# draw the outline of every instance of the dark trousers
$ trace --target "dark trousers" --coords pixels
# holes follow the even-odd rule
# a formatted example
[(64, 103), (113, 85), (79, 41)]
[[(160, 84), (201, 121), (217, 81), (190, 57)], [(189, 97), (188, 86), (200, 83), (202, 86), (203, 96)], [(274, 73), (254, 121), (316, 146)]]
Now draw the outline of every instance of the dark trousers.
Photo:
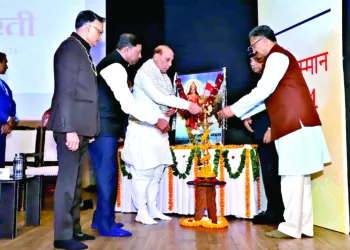
[(268, 216), (282, 218), (284, 211), (284, 207), (281, 192), (281, 178), (278, 174), (278, 155), (275, 146), (274, 142), (267, 144), (261, 142), (258, 145), (258, 151), (260, 159), (261, 166), (265, 191), (267, 198), (267, 210), (265, 214)]
[(6, 136), (1, 134), (0, 135), (0, 168), (4, 168), (5, 166), (5, 158), (6, 142)]
[(66, 133), (58, 133), (54, 132), (54, 138), (57, 144), (58, 165), (59, 165), (58, 175), (54, 195), (54, 240), (68, 240), (73, 238), (73, 233), (81, 233), (80, 218), (81, 187), (83, 163), (88, 147), (88, 138), (79, 135), (80, 144), (78, 150), (74, 151), (70, 151), (65, 144), (66, 142)]
[(97, 191), (97, 208), (94, 213), (93, 223), (97, 223), (99, 230), (105, 231), (109, 231), (114, 223), (115, 219), (115, 212), (114, 210), (116, 201), (117, 189), (117, 179), (118, 169), (117, 160), (118, 138), (113, 136), (101, 136), (97, 137), (95, 141), (89, 145), (89, 151), (91, 160), (92, 160), (96, 177)]

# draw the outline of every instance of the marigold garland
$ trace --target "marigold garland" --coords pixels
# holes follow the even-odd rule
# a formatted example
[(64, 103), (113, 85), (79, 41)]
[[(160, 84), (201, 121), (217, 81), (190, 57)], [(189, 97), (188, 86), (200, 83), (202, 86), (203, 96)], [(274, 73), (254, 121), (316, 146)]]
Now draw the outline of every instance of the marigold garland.
[(246, 150), (246, 155), (245, 160), (246, 170), (245, 174), (246, 173), (245, 177), (246, 177), (245, 187), (245, 191), (246, 209), (246, 214), (245, 214), (247, 218), (250, 218), (251, 214), (250, 213), (250, 191), (251, 193), (250, 186), (250, 167), (249, 169), (250, 161), (250, 150)]
[(260, 175), (260, 165), (259, 158), (256, 147), (255, 149), (251, 149), (250, 152), (251, 157), (250, 157), (252, 165), (253, 173), (253, 177), (254, 181), (257, 181)]
[[(177, 164), (174, 149), (191, 149), (190, 157), (187, 163), (189, 170), (182, 174), (178, 171), (179, 178), (185, 179), (190, 173), (193, 161), (194, 163), (194, 174), (195, 180), (198, 176), (199, 169), (198, 162), (198, 158), (201, 159), (201, 151), (209, 146), (208, 149), (216, 149), (214, 159), (214, 167), (213, 171), (217, 177), (218, 171), (218, 165), (220, 165), (220, 181), (225, 181), (223, 168), (226, 168), (230, 178), (238, 179), (244, 167), (246, 167), (246, 217), (250, 218), (250, 167), (249, 169), (251, 159), (253, 174), (253, 179), (257, 182), (258, 202), (258, 210), (261, 210), (261, 186), (259, 157), (256, 149), (257, 145), (250, 145), (253, 149), (243, 149), (241, 156), (240, 166), (235, 173), (232, 173), (228, 158), (228, 149), (235, 149), (242, 148), (246, 145), (224, 145), (226, 146), (218, 145), (180, 145), (178, 146), (171, 146), (171, 150), (173, 155), (174, 165)], [(121, 207), (121, 189), (122, 175), (132, 180), (132, 175), (126, 169), (124, 161), (121, 158), (121, 151), (122, 147), (120, 147), (117, 152), (118, 168), (117, 199), (117, 207)], [(177, 176), (173, 165), (173, 168), (168, 167), (169, 184), (168, 182), (169, 196), (169, 211), (173, 211), (173, 175)], [(225, 205), (225, 187), (220, 185), (220, 212), (223, 216)], [(190, 159), (192, 151), (193, 152), (192, 159)], [(210, 167), (211, 169), (211, 165), (209, 162)]]
[(201, 153), (199, 148), (192, 148), (190, 152), (190, 155), (187, 161), (187, 165), (186, 169), (184, 173), (180, 173), (180, 172), (177, 167), (178, 163), (176, 160), (176, 156), (173, 148), (172, 147), (170, 148), (173, 160), (173, 167), (172, 165), (173, 175), (175, 176), (179, 176), (180, 179), (186, 179), (189, 174), (190, 176), (190, 172), (192, 168), (194, 156), (197, 155), (198, 158), (201, 158)]
[(118, 151), (118, 165), (121, 170), (123, 176), (129, 178), (127, 179), (132, 179), (132, 174), (127, 171), (125, 166), (125, 162), (121, 159), (121, 148), (119, 148)]
[[(225, 214), (225, 187), (224, 185), (220, 185), (220, 214), (223, 215)], [(224, 168), (224, 159), (222, 155), (222, 148), (220, 151), (220, 160), (219, 158), (220, 166), (220, 176), (219, 180), (221, 181), (225, 181)]]
[[(199, 169), (198, 162), (198, 158), (197, 154), (195, 154), (194, 161), (194, 179), (196, 180), (198, 175)], [(194, 203), (196, 203), (196, 185), (193, 186), (194, 190)]]
[[(225, 149), (222, 153), (223, 156), (224, 166), (228, 172), (229, 178), (233, 179), (237, 179), (241, 174), (243, 170), (246, 165), (246, 155), (247, 149), (243, 149), (242, 153), (241, 154), (241, 160), (239, 166), (236, 171), (236, 172), (233, 173), (229, 161), (228, 156), (229, 150)], [(216, 172), (217, 170), (217, 164), (216, 166)]]
[(228, 222), (224, 216), (217, 216), (217, 223), (212, 223), (211, 219), (210, 219), (207, 217), (203, 217), (201, 220), (197, 221), (192, 217), (193, 218), (182, 218), (179, 223), (179, 224), (183, 226), (190, 227), (202, 226), (206, 228), (213, 228), (211, 229), (224, 228), (229, 226)]
[(168, 210), (171, 211), (173, 210), (173, 171), (171, 167), (168, 167)]
[[(192, 150), (196, 153), (198, 158), (201, 159), (201, 153), (206, 147), (206, 145), (195, 145), (197, 146), (189, 145), (181, 145), (177, 146), (171, 146), (172, 155), (174, 163), (173, 168), (173, 173), (175, 176), (179, 176), (179, 178), (186, 179), (189, 174), (192, 167), (194, 153), (192, 156), (191, 151), (187, 163), (187, 167), (185, 173), (180, 173), (177, 168), (176, 156), (173, 150), (178, 149), (188, 149)], [(235, 149), (242, 148), (246, 145), (224, 145), (226, 146), (218, 145), (210, 145), (207, 149), (223, 149), (221, 148), (227, 149), (222, 152), (224, 155), (224, 165), (227, 170), (229, 174), (229, 178), (233, 178), (235, 179), (239, 177), (242, 171), (238, 171), (244, 168), (245, 162), (244, 160), (242, 163), (242, 159), (245, 159), (245, 155), (241, 155), (241, 162), (240, 166), (236, 172), (234, 173), (231, 172), (231, 168), (226, 154), (228, 154), (228, 149)], [(260, 173), (260, 167), (259, 158), (256, 152), (257, 145), (250, 145), (254, 151), (254, 156), (252, 156), (252, 164), (254, 181), (257, 181), (257, 177), (259, 177)], [(133, 179), (131, 173), (127, 171), (124, 161), (120, 157), (122, 147), (120, 147), (118, 151), (118, 165), (121, 170), (123, 176), (129, 179)], [(214, 161), (214, 167), (213, 171), (217, 174), (217, 166), (219, 162), (217, 160), (217, 165)], [(198, 165), (195, 166), (198, 167)]]

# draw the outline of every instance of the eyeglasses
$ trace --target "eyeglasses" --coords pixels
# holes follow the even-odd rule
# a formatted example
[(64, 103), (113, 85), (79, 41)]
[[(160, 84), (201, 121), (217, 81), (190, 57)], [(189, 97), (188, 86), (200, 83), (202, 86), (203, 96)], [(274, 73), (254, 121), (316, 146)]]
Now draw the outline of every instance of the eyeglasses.
[(254, 43), (247, 48), (247, 53), (249, 58), (253, 57), (257, 54), (253, 52), (253, 48), (255, 48), (255, 46), (258, 42), (264, 38), (265, 37), (262, 37), (259, 39)]
[(101, 30), (93, 25), (92, 24), (88, 24), (91, 26), (96, 29), (99, 33), (100, 37), (103, 33), (103, 30)]
[(247, 50), (251, 50), (251, 49), (255, 48), (255, 46), (258, 42), (264, 38), (265, 37), (261, 37), (261, 38), (256, 41), (256, 42), (249, 46)]

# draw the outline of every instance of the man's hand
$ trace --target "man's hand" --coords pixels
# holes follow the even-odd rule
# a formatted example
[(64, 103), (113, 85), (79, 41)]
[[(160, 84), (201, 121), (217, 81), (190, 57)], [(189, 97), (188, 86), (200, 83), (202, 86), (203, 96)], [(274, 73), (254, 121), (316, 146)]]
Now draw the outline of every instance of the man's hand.
[(235, 116), (230, 107), (228, 106), (227, 106), (221, 110), (217, 113), (219, 117), (224, 118), (229, 118)]
[(76, 132), (70, 132), (72, 133), (67, 133), (66, 136), (66, 146), (67, 146), (69, 150), (74, 151), (76, 151), (79, 147), (79, 138)]
[(168, 117), (169, 117), (176, 113), (177, 109), (175, 108), (172, 108), (168, 109), (168, 111), (164, 114)]
[(118, 138), (118, 143), (123, 143), (124, 142), (124, 138)]
[(91, 143), (95, 141), (95, 138), (91, 138), (90, 140), (89, 138), (89, 143)]
[(6, 123), (2, 125), (1, 128), (1, 134), (2, 134), (6, 135), (11, 133), (12, 128), (11, 128), (10, 124)]
[(267, 130), (264, 135), (263, 140), (263, 142), (267, 144), (271, 142), (271, 129), (267, 129)]
[(159, 118), (157, 123), (155, 124), (156, 126), (163, 134), (169, 131), (170, 129), (168, 121), (164, 119), (161, 119)]
[(201, 112), (202, 111), (201, 107), (197, 104), (193, 103), (191, 103), (188, 109), (188, 110), (190, 113), (195, 115)]
[(16, 125), (15, 117), (10, 117), (9, 121), (7, 123), (12, 127), (10, 128), (14, 128)]
[(253, 121), (252, 120), (251, 118), (246, 118), (244, 121), (244, 125), (247, 129), (248, 131), (253, 132), (254, 132), (250, 125), (251, 125)]

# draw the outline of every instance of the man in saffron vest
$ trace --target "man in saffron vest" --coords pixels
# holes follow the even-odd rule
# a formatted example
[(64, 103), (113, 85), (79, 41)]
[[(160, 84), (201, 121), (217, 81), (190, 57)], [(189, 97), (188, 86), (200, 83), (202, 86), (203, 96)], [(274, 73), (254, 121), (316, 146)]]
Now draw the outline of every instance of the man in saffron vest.
[(232, 105), (226, 107), (218, 113), (220, 117), (231, 117), (236, 116), (242, 119), (267, 109), (271, 123), (271, 140), (274, 140), (279, 157), (279, 175), (281, 175), (281, 188), (285, 209), (284, 216), (285, 222), (280, 223), (277, 230), (267, 233), (268, 237), (283, 238), (301, 238), (302, 234), (313, 238), (313, 215), (311, 185), (310, 175), (323, 170), (324, 164), (331, 161), (321, 126), (321, 122), (313, 103), (308, 88), (296, 59), (291, 53), (278, 45), (273, 30), (265, 25), (254, 28), (249, 35), (252, 51), (266, 58), (262, 76), (256, 87), (248, 94)]

